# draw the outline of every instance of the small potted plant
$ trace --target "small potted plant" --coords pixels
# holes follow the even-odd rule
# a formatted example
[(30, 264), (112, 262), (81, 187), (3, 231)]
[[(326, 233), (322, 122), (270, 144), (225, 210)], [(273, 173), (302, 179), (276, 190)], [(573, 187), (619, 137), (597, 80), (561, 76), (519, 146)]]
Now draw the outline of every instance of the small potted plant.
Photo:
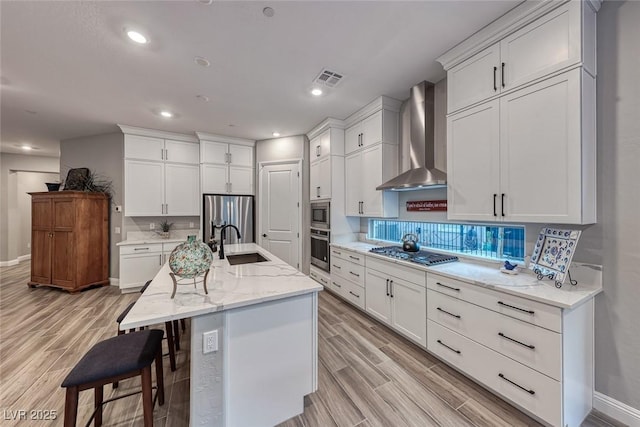
[(170, 229), (173, 224), (174, 223), (170, 223), (166, 220), (160, 223), (161, 230), (162, 230), (160, 234), (161, 234), (162, 238), (168, 239), (170, 234)]

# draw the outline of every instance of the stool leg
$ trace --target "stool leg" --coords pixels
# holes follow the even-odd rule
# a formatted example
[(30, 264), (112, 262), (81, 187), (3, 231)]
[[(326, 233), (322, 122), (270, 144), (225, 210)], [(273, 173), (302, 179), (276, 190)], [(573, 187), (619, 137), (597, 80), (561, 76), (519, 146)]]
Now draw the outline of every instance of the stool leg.
[(96, 411), (95, 415), (94, 422), (95, 427), (100, 427), (102, 424), (102, 414), (103, 392), (103, 386), (101, 385), (94, 389), (94, 403)]
[(143, 368), (141, 372), (142, 396), (143, 405), (143, 409), (144, 427), (153, 427), (153, 405), (152, 388), (151, 369), (150, 365)]
[(78, 403), (78, 397), (79, 391), (78, 387), (68, 387), (66, 390), (64, 421), (64, 427), (75, 427), (76, 423)]
[(178, 320), (174, 320), (173, 323), (174, 336), (175, 346), (176, 351), (180, 351), (180, 343), (179, 345), (180, 337), (180, 332), (178, 322)]
[(165, 326), (167, 337), (167, 342), (168, 346), (170, 363), (171, 371), (176, 371), (175, 355), (175, 351), (173, 333), (173, 327), (171, 321), (165, 322)]
[(160, 407), (164, 404), (164, 386), (163, 369), (162, 352), (162, 348), (160, 348), (156, 356), (155, 362), (156, 374), (156, 378), (158, 401)]
[(180, 321), (181, 323), (182, 331), (184, 332), (186, 329), (186, 324), (185, 319), (181, 319)]

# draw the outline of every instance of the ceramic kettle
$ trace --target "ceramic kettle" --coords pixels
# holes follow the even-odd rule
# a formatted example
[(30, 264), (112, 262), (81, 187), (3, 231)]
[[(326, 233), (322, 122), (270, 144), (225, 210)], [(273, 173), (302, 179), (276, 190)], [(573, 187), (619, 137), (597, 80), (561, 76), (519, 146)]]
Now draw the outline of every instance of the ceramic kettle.
[(418, 236), (412, 233), (408, 233), (403, 236), (402, 240), (403, 246), (402, 245), (403, 251), (410, 252), (415, 252), (419, 251)]

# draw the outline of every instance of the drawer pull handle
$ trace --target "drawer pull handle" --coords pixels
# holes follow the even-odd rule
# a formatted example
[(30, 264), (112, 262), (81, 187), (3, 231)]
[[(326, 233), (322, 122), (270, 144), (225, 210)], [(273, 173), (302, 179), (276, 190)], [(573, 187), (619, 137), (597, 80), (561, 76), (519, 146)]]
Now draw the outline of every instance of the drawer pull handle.
[(458, 319), (462, 318), (461, 317), (460, 315), (457, 315), (442, 309), (439, 307), (437, 307), (437, 310), (449, 315)]
[(358, 257), (356, 257), (349, 255), (349, 258), (352, 259), (359, 261), (361, 259)]
[(134, 248), (134, 251), (145, 250), (149, 250), (149, 247), (146, 247), (142, 248)]
[(498, 304), (516, 310), (527, 313), (533, 315), (535, 312), (533, 310), (529, 310), (521, 308), (511, 305), (505, 303), (501, 301), (498, 301)]
[(339, 251), (334, 250), (333, 253), (339, 255), (341, 255), (341, 252)]
[(458, 354), (461, 354), (461, 351), (455, 349), (445, 344), (440, 340), (437, 340), (437, 342), (446, 348)]
[(505, 377), (502, 373), (498, 373), (500, 374), (498, 376), (511, 384), (532, 395), (536, 394), (535, 393), (535, 391), (533, 390), (528, 389)]
[(357, 277), (360, 277), (360, 275), (351, 271), (349, 273)]
[(320, 280), (322, 283), (327, 284), (327, 282), (324, 278), (320, 278)]
[(339, 269), (341, 269), (341, 266), (340, 266), (333, 264), (332, 265), (333, 267)]
[(339, 288), (341, 288), (341, 285), (337, 284), (336, 282), (332, 282), (333, 285)]
[(442, 287), (459, 292), (460, 290), (460, 288), (456, 288), (449, 286), (443, 284), (439, 282), (436, 282), (436, 284)]
[(534, 351), (535, 347), (534, 345), (526, 344), (517, 340), (507, 336), (501, 332), (498, 333), (499, 336), (508, 340), (514, 342), (530, 349)]
[(360, 297), (360, 296), (356, 294), (351, 291), (349, 291), (350, 294), (358, 298)]

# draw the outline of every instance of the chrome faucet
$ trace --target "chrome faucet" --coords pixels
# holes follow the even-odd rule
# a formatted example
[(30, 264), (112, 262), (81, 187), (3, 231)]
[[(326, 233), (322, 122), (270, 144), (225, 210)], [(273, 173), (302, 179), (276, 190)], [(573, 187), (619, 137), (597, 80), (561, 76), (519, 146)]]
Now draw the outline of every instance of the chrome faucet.
[(219, 255), (219, 259), (224, 259), (224, 240), (226, 236), (226, 228), (232, 227), (231, 228), (235, 229), (237, 236), (238, 239), (241, 239), (241, 235), (238, 229), (235, 225), (229, 224), (225, 225), (223, 225), (220, 229), (220, 242)]

